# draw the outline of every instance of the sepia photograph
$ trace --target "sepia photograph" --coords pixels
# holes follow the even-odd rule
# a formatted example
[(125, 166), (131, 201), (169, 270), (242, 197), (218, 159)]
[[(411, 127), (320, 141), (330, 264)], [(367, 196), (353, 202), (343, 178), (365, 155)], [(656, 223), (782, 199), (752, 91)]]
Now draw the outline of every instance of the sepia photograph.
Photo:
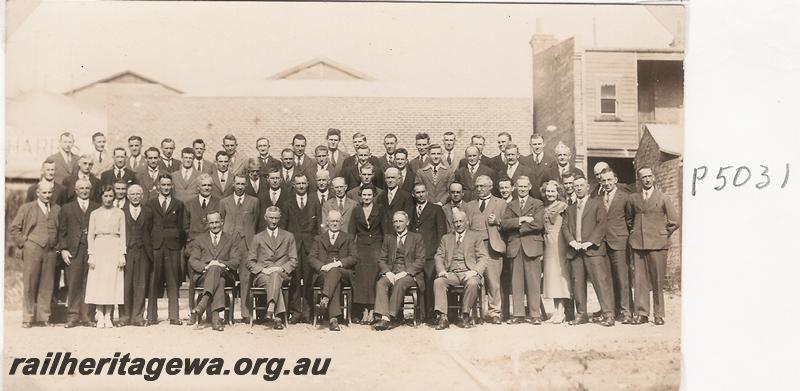
[(8, 0), (5, 17), (5, 239), (3, 337), (4, 388), (17, 390), (282, 389), (635, 390), (673, 390), (681, 388), (682, 252), (686, 6), (679, 1), (654, 4), (549, 4), (389, 2), (129, 2)]

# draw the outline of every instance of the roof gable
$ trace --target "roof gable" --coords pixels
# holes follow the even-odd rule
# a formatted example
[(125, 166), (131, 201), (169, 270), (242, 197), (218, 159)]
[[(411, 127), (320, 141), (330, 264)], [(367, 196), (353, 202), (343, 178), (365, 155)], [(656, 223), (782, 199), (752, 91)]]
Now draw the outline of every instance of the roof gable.
[(97, 84), (113, 83), (118, 84), (157, 84), (162, 86), (167, 89), (182, 95), (183, 92), (177, 89), (131, 71), (123, 71), (118, 73), (75, 89), (65, 92), (65, 95), (72, 95)]
[(319, 57), (274, 74), (268, 79), (277, 80), (290, 80), (294, 79), (309, 80), (361, 80), (370, 81), (375, 79), (370, 76), (324, 57)]

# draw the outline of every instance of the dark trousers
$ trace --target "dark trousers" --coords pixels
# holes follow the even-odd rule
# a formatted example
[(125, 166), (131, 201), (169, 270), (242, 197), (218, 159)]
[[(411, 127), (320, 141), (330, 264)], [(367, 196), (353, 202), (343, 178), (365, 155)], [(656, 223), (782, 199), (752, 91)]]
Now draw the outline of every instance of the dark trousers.
[(509, 298), (512, 292), (511, 286), (512, 274), (512, 269), (513, 259), (504, 257), (503, 260), (500, 278), (501, 292), (501, 319), (508, 319), (510, 316), (511, 299)]
[(42, 247), (31, 241), (26, 241), (22, 250), (23, 262), (23, 322), (42, 322), (49, 321), (51, 310), (51, 302), (55, 283), (56, 251), (51, 247)]
[(321, 271), (316, 280), (317, 286), (321, 286), (321, 294), (329, 298), (328, 309), (329, 320), (342, 315), (341, 288), (343, 283), (349, 284), (353, 277), (353, 271), (339, 267), (331, 268), (328, 272)]
[[(298, 265), (291, 276), (292, 282), (289, 293), (289, 306), (293, 316), (302, 320), (306, 320), (310, 319), (310, 311), (313, 298), (312, 277), (313, 279), (313, 269), (308, 265), (307, 258), (308, 253), (302, 241), (303, 235), (309, 234), (295, 234), (296, 241), (298, 245)], [(301, 286), (301, 279), (303, 283)]]
[(435, 297), (433, 290), (433, 283), (436, 278), (435, 263), (434, 258), (426, 258), (423, 269), (424, 275), (424, 287), (420, 287), (421, 292), (420, 296), (422, 299), (420, 304), (423, 311), (425, 318), (430, 319), (434, 317), (435, 315), (434, 309)]
[(241, 313), (243, 318), (248, 317), (252, 310), (252, 301), (248, 299), (250, 294), (251, 278), (251, 272), (247, 268), (246, 263), (243, 259), (240, 263), (238, 272), (240, 284), (239, 286), (240, 290), (240, 307)]
[(457, 273), (448, 272), (446, 276), (436, 278), (433, 285), (433, 289), (435, 297), (435, 310), (447, 317), (448, 303), (447, 295), (449, 287), (460, 285), (464, 285), (463, 297), (461, 303), (461, 313), (469, 314), (474, 305), (477, 300), (481, 279), (479, 274), (465, 279), (465, 273), (461, 272)]
[(629, 276), (629, 272), (628, 255), (626, 249), (618, 250), (614, 250), (607, 246), (607, 252), (610, 263), (613, 286), (615, 311), (615, 316), (629, 316), (633, 313), (631, 311), (632, 305), (632, 297)]
[(140, 322), (144, 320), (145, 302), (149, 281), (150, 265), (150, 261), (142, 247), (133, 247), (127, 249), (126, 258), (126, 263), (124, 271), (124, 304), (120, 308), (120, 313), (119, 320), (122, 322)]
[(633, 249), (634, 274), (634, 289), (635, 307), (636, 315), (641, 316), (648, 316), (650, 308), (649, 292), (652, 287), (653, 294), (653, 316), (662, 318), (665, 316), (663, 288), (664, 290), (664, 280), (666, 272), (667, 249), (659, 250), (634, 250)]
[(203, 294), (210, 296), (210, 303), (207, 307), (214, 311), (220, 311), (224, 310), (226, 302), (225, 293), (225, 287), (227, 282), (225, 276), (225, 269), (216, 265), (210, 267), (197, 277), (194, 286), (203, 287)]
[(150, 287), (148, 298), (147, 317), (149, 321), (157, 321), (158, 317), (158, 306), (157, 302), (159, 289), (162, 281), (165, 281), (167, 289), (168, 305), (168, 316), (169, 320), (179, 320), (178, 301), (179, 296), (178, 287), (180, 275), (180, 266), (181, 250), (171, 250), (164, 245), (159, 249), (154, 250), (153, 271), (151, 274)]
[(85, 293), (89, 267), (88, 266), (88, 257), (87, 246), (84, 244), (78, 247), (77, 253), (72, 256), (70, 260), (70, 265), (65, 266), (65, 275), (67, 287), (67, 321), (76, 322), (89, 322), (95, 309), (94, 305), (85, 303)]
[(264, 288), (266, 293), (266, 306), (268, 307), (270, 302), (275, 303), (273, 314), (278, 315), (284, 313), (286, 310), (286, 304), (284, 301), (282, 293), (282, 287), (284, 279), (284, 275), (280, 272), (273, 272), (271, 275), (265, 275), (260, 273), (254, 276), (252, 281), (253, 287)]
[(613, 318), (614, 314), (613, 299), (613, 285), (611, 279), (611, 270), (609, 261), (606, 256), (587, 256), (582, 252), (576, 255), (571, 261), (573, 290), (573, 295), (576, 306), (576, 318), (587, 317), (587, 273), (591, 277), (596, 295), (600, 304), (601, 310), (605, 316)]
[(415, 278), (409, 275), (407, 275), (396, 281), (393, 286), (385, 275), (379, 279), (376, 285), (376, 296), (374, 312), (378, 314), (395, 317), (399, 313), (403, 306), (404, 297), (407, 290), (411, 287), (417, 284)]
[(484, 240), (489, 256), (486, 268), (483, 275), (488, 296), (489, 296), (488, 305), (487, 317), (501, 317), (502, 298), (501, 276), (503, 265), (503, 259), (502, 254), (497, 253), (489, 247), (489, 240)]
[(519, 252), (511, 261), (511, 279), (513, 310), (512, 316), (517, 317), (524, 317), (526, 313), (524, 300), (527, 295), (528, 310), (532, 318), (542, 318), (542, 313), (541, 308), (543, 307), (541, 298), (542, 256), (528, 257), (521, 248)]

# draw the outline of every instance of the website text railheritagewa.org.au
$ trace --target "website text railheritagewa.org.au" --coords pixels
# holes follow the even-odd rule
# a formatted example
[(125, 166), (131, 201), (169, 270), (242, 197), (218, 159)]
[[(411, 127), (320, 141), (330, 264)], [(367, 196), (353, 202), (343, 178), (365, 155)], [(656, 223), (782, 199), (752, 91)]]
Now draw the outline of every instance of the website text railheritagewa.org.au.
[(254, 358), (245, 357), (237, 359), (235, 363), (229, 367), (223, 358), (217, 357), (191, 358), (165, 357), (143, 358), (117, 352), (111, 357), (94, 358), (90, 357), (74, 357), (71, 352), (49, 352), (43, 357), (12, 357), (9, 375), (45, 376), (62, 375), (76, 375), (141, 376), (147, 381), (157, 381), (163, 373), (170, 376), (189, 375), (222, 376), (230, 375), (247, 376), (259, 376), (266, 381), (274, 381), (283, 375), (326, 375), (330, 368), (331, 358), (314, 358), (300, 357), (293, 364), (285, 358), (268, 358), (264, 357)]

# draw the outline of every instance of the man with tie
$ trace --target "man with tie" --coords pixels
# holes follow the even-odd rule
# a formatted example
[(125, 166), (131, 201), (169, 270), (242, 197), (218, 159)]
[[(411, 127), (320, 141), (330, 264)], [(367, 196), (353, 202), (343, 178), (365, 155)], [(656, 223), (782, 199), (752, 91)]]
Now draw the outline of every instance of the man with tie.
[(417, 133), (415, 136), (415, 146), (418, 152), (418, 156), (410, 160), (409, 165), (413, 171), (418, 172), (421, 168), (426, 166), (429, 163), (428, 150), (430, 143), (430, 136), (426, 133)]
[(211, 322), (213, 331), (224, 331), (224, 326), (218, 314), (225, 309), (225, 286), (234, 286), (236, 277), (236, 270), (241, 269), (240, 264), (247, 253), (245, 248), (244, 239), (223, 231), (223, 220), (218, 211), (208, 210), (206, 216), (207, 223), (209, 230), (208, 234), (201, 235), (196, 239), (191, 251), (189, 262), (195, 279), (193, 285), (203, 287), (203, 292), (196, 306), (191, 309), (192, 321), (197, 324), (207, 308), (211, 308)]
[[(470, 146), (475, 146), (478, 150), (478, 157), (480, 162), (485, 166), (490, 168), (494, 170), (494, 167), (491, 167), (491, 163), (489, 157), (483, 154), (483, 150), (485, 145), (485, 137), (479, 134), (476, 134), (471, 137)], [(458, 166), (459, 168), (464, 167), (468, 164), (468, 159), (465, 157), (460, 160)]]
[(559, 142), (554, 149), (557, 164), (551, 169), (550, 178), (556, 178), (563, 177), (564, 173), (571, 172), (577, 176), (581, 176), (585, 178), (585, 174), (580, 168), (574, 167), (571, 163), (572, 153), (569, 147), (562, 142)]
[(76, 184), (78, 180), (84, 179), (90, 182), (91, 188), (91, 193), (89, 198), (95, 202), (99, 202), (99, 193), (100, 180), (90, 173), (93, 165), (92, 156), (88, 154), (84, 154), (78, 160), (77, 170), (63, 181), (66, 197), (66, 202), (73, 201), (76, 197)]
[(617, 186), (617, 175), (609, 169), (600, 175), (600, 184), (604, 190), (601, 198), (606, 211), (606, 230), (605, 241), (607, 254), (610, 261), (614, 295), (615, 320), (629, 325), (632, 321), (632, 298), (629, 274), (628, 253), (627, 249), (629, 233), (633, 225), (633, 217), (626, 208), (629, 196), (627, 192)]
[(404, 148), (398, 148), (395, 153), (395, 165), (399, 172), (398, 187), (403, 190), (409, 193), (409, 194), (413, 192), (413, 187), (416, 180), (416, 174), (408, 165), (409, 162), (408, 157), (408, 151)]
[(112, 159), (106, 151), (106, 136), (101, 132), (97, 132), (92, 135), (92, 143), (95, 151), (92, 153), (94, 165), (92, 173), (99, 178), (101, 174), (112, 166)]
[(634, 295), (636, 316), (634, 320), (634, 324), (647, 324), (650, 310), (650, 301), (648, 293), (652, 290), (654, 324), (663, 326), (665, 314), (663, 291), (667, 257), (672, 233), (680, 227), (680, 218), (671, 199), (656, 188), (654, 173), (651, 167), (646, 166), (638, 168), (637, 173), (643, 190), (630, 195), (626, 208), (633, 218), (633, 227), (629, 239), (634, 267)]
[[(490, 190), (494, 187), (490, 176), (480, 175), (475, 180), (476, 199), (467, 203), (465, 210), (470, 230), (480, 234), (487, 252), (486, 267), (483, 275), (489, 299), (488, 305), (487, 318), (490, 323), (497, 324), (502, 324), (501, 313), (503, 298), (507, 299), (507, 295), (501, 295), (501, 275), (503, 268), (503, 258), (506, 252), (506, 242), (500, 231), (501, 227), (501, 221), (504, 215), (507, 204), (504, 200), (492, 195)], [(505, 182), (510, 186), (511, 182)]]
[(499, 152), (499, 154), (487, 160), (486, 162), (488, 166), (498, 172), (504, 171), (508, 164), (506, 154), (506, 149), (507, 145), (511, 143), (512, 139), (511, 135), (507, 132), (500, 132), (497, 136), (497, 141)]
[[(517, 324), (526, 322), (525, 297), (527, 297), (528, 309), (531, 324), (540, 325), (542, 321), (541, 288), (543, 245), (544, 219), (544, 207), (542, 201), (530, 196), (530, 179), (526, 176), (520, 176), (515, 182), (518, 197), (509, 203), (506, 208), (501, 223), (502, 229), (507, 236), (506, 256), (510, 263), (513, 312), (509, 323)], [(506, 150), (507, 156), (511, 157), (510, 146)]]
[(357, 262), (356, 245), (354, 237), (347, 233), (341, 231), (342, 223), (342, 215), (335, 209), (328, 212), (326, 219), (328, 228), (313, 240), (308, 257), (308, 262), (310, 266), (316, 273), (314, 285), (322, 288), (320, 301), (318, 307), (321, 312), (328, 315), (330, 331), (340, 331), (338, 324), (338, 317), (342, 315), (341, 302), (341, 287), (343, 283), (350, 283), (353, 276), (355, 266)]
[[(283, 188), (283, 180), (281, 176), (281, 169), (277, 167), (273, 167), (268, 174), (266, 182), (268, 186), (268, 197), (261, 202), (262, 207), (261, 210), (266, 211), (266, 208), (270, 206), (276, 206), (283, 209), (283, 201), (288, 191)], [(266, 220), (259, 222), (266, 225)], [(260, 230), (264, 228), (259, 228)]]
[(58, 218), (60, 210), (59, 206), (51, 203), (54, 183), (42, 179), (38, 184), (36, 192), (37, 199), (21, 206), (10, 226), (9, 233), (17, 248), (16, 255), (23, 263), (23, 274), (22, 278), (23, 290), (23, 328), (29, 328), (35, 325), (53, 326), (50, 322), (50, 309), (55, 280), (57, 235), (59, 222)]
[(402, 309), (405, 293), (412, 286), (424, 287), (423, 269), (425, 262), (425, 240), (421, 234), (411, 232), (407, 229), (409, 221), (408, 216), (404, 211), (398, 211), (393, 216), (393, 226), (395, 233), (386, 235), (382, 243), (378, 264), (380, 276), (376, 286), (375, 313), (381, 318), (372, 326), (377, 331), (387, 330), (392, 327), (395, 320), (403, 321)]
[(384, 145), (386, 153), (379, 158), (379, 163), (383, 168), (394, 167), (396, 166), (396, 161), (395, 154), (397, 150), (397, 137), (394, 133), (389, 133), (384, 136)]
[(192, 148), (194, 152), (195, 159), (193, 164), (196, 171), (200, 173), (205, 173), (212, 174), (215, 170), (214, 163), (204, 158), (204, 154), (206, 149), (206, 145), (203, 139), (198, 138), (194, 140), (192, 144)]
[(267, 318), (272, 321), (274, 329), (282, 330), (285, 326), (279, 316), (286, 311), (286, 307), (281, 290), (284, 281), (288, 279), (298, 264), (295, 236), (279, 227), (279, 223), (283, 220), (281, 216), (281, 211), (278, 207), (272, 206), (266, 209), (265, 218), (267, 225), (266, 229), (254, 236), (250, 244), (247, 259), (247, 268), (251, 274), (253, 287), (264, 288), (266, 293)]
[(75, 182), (76, 199), (64, 205), (59, 215), (58, 232), (58, 242), (57, 247), (65, 264), (66, 283), (67, 287), (67, 321), (65, 327), (69, 328), (76, 327), (79, 323), (90, 327), (90, 306), (84, 303), (86, 282), (88, 271), (88, 233), (89, 217), (92, 211), (98, 208), (100, 204), (90, 199), (92, 191), (91, 182), (87, 179), (80, 179)]
[(127, 203), (127, 193), (128, 187), (126, 183), (122, 180), (118, 180), (112, 184), (114, 191), (114, 197), (113, 206), (117, 208), (123, 209)]
[(67, 200), (69, 196), (67, 189), (55, 180), (56, 164), (53, 160), (46, 160), (42, 163), (40, 181), (29, 186), (26, 195), (26, 202), (30, 202), (35, 201), (38, 197), (37, 192), (40, 182), (46, 182), (50, 184), (52, 188), (52, 193), (50, 199), (51, 204), (63, 205)]
[(270, 141), (265, 137), (259, 137), (256, 141), (256, 148), (258, 155), (257, 160), (259, 165), (260, 175), (265, 179), (272, 168), (281, 166), (280, 160), (275, 158), (270, 155)]
[(577, 201), (577, 197), (574, 191), (574, 183), (576, 175), (572, 172), (567, 172), (561, 176), (561, 182), (564, 187), (565, 195), (565, 200), (568, 205), (572, 205)]
[(558, 181), (559, 177), (555, 175), (553, 168), (557, 165), (556, 161), (554, 157), (544, 152), (545, 145), (542, 134), (537, 133), (533, 133), (530, 138), (531, 155), (518, 158), (520, 163), (530, 168), (533, 174), (531, 178), (532, 186), (532, 195), (539, 199), (543, 200), (543, 196), (540, 192), (540, 188), (543, 183), (549, 180), (554, 180)]
[(392, 220), (395, 212), (404, 211), (409, 215), (413, 213), (415, 204), (413, 198), (410, 193), (403, 189), (399, 186), (400, 180), (400, 172), (398, 168), (394, 167), (390, 167), (385, 170), (384, 176), (387, 188), (377, 199), (376, 204), (382, 205), (386, 208), (382, 225), (385, 235), (393, 233)]
[(442, 145), (444, 146), (442, 160), (449, 167), (451, 167), (454, 172), (457, 166), (457, 165), (461, 158), (462, 157), (456, 156), (455, 147), (456, 137), (455, 133), (451, 131), (446, 131), (443, 136), (443, 140)]
[(476, 178), (483, 175), (493, 178), (496, 177), (496, 172), (486, 165), (481, 163), (480, 153), (477, 147), (471, 145), (465, 149), (467, 164), (457, 169), (454, 175), (454, 180), (462, 184), (463, 188), (463, 194), (464, 200), (468, 202), (476, 199)]
[(459, 323), (461, 327), (472, 328), (471, 310), (478, 298), (479, 289), (488, 261), (488, 256), (484, 241), (480, 233), (473, 231), (467, 231), (466, 214), (460, 210), (454, 210), (453, 215), (454, 231), (443, 236), (435, 254), (436, 276), (433, 287), (435, 297), (436, 325), (436, 330), (443, 330), (450, 326), (447, 318), (448, 302), (447, 295), (449, 287), (463, 285), (464, 289), (459, 315)]
[[(353, 150), (355, 154), (361, 146), (367, 146), (367, 138), (364, 134), (360, 132), (353, 133), (352, 140)], [(357, 157), (354, 155), (352, 155), (343, 160), (341, 168), (339, 175), (344, 177), (347, 179), (346, 173), (351, 167), (355, 165), (357, 161)]]
[(151, 147), (144, 151), (146, 165), (139, 167), (139, 171), (136, 175), (137, 183), (142, 186), (144, 193), (144, 203), (158, 196), (159, 192), (157, 184), (157, 179), (162, 172), (160, 168), (160, 153), (158, 149), (154, 147)]
[[(500, 172), (501, 175), (505, 174), (507, 176), (515, 183), (519, 177), (524, 176), (528, 177), (529, 181), (536, 174), (528, 167), (519, 163), (519, 150), (516, 144), (512, 143), (508, 143), (505, 147), (505, 151), (504, 155), (507, 163), (502, 172)], [(537, 189), (536, 191), (531, 193), (531, 195), (539, 194)]]
[(135, 173), (131, 170), (126, 168), (127, 158), (127, 153), (125, 149), (121, 147), (118, 147), (113, 149), (113, 167), (103, 172), (100, 176), (100, 180), (101, 186), (106, 185), (112, 185), (117, 182), (121, 181), (128, 185), (136, 183)]
[(74, 138), (72, 134), (68, 132), (63, 132), (59, 138), (59, 151), (56, 153), (48, 157), (47, 160), (55, 161), (55, 168), (54, 179), (56, 183), (63, 185), (65, 179), (73, 175), (73, 173), (77, 170), (78, 156), (72, 152), (74, 144)]
[(575, 319), (569, 323), (575, 325), (587, 323), (588, 319), (587, 308), (587, 271), (593, 284), (603, 315), (599, 320), (602, 325), (609, 327), (614, 325), (614, 296), (610, 264), (606, 254), (605, 238), (606, 232), (606, 211), (601, 200), (588, 197), (588, 183), (585, 177), (578, 175), (574, 181), (574, 185), (577, 201), (567, 208), (561, 233), (568, 244), (567, 258), (571, 261), (572, 274), (573, 294), (576, 305), (576, 312)]
[[(259, 199), (244, 193), (247, 181), (245, 174), (239, 173), (234, 176), (233, 194), (220, 200), (219, 205), (219, 210), (223, 223), (223, 231), (237, 238), (249, 243), (255, 234), (259, 218)], [(244, 263), (241, 263), (238, 270), (240, 281), (240, 297), (247, 298), (249, 294), (250, 280), (250, 275)], [(243, 323), (249, 323), (250, 305), (250, 300), (241, 300), (241, 312), (243, 316)]]
[(281, 153), (281, 160), (282, 164), (281, 171), (281, 175), (283, 184), (282, 187), (287, 191), (291, 189), (292, 185), (293, 178), (296, 173), (301, 173), (301, 171), (296, 170), (295, 163), (295, 159), (294, 152), (289, 148), (284, 148)]
[(332, 178), (340, 176), (343, 168), (343, 164), (350, 156), (346, 152), (340, 151), (338, 147), (341, 140), (341, 130), (334, 128), (329, 128), (327, 132), (326, 138), (329, 155), (330, 167), (329, 171)]
[[(324, 190), (327, 199), (327, 186), (330, 179), (330, 171), (331, 165), (328, 156), (328, 151), (327, 147), (323, 145), (320, 145), (315, 148), (315, 164), (310, 168), (308, 173), (313, 184), (312, 190), (320, 191), (320, 185), (324, 186)], [(324, 202), (324, 199), (320, 199), (321, 202)], [(320, 174), (324, 171), (324, 175)]]
[(457, 182), (452, 182), (449, 187), (449, 201), (441, 206), (445, 215), (445, 219), (447, 224), (447, 233), (453, 232), (455, 228), (453, 222), (453, 214), (454, 210), (459, 210), (463, 211), (466, 203), (463, 199), (463, 187), (461, 183)]
[[(349, 190), (359, 187), (362, 183), (370, 183), (377, 188), (382, 188), (383, 179), (380, 171), (379, 159), (371, 155), (370, 148), (365, 145), (360, 145), (356, 151), (356, 155), (355, 163), (343, 169), (343, 177), (347, 180)], [(373, 174), (369, 182), (363, 182), (362, 173), (363, 167), (368, 164), (373, 167)], [(353, 194), (357, 194), (360, 190), (356, 189)]]
[(361, 202), (360, 193), (361, 187), (367, 184), (371, 184), (375, 189), (374, 197), (380, 197), (384, 190), (375, 186), (376, 167), (367, 161), (366, 163), (357, 167), (359, 171), (359, 181), (356, 186), (347, 191), (347, 197), (351, 198), (359, 203)]
[(416, 182), (424, 184), (427, 190), (428, 200), (429, 201), (438, 205), (443, 205), (448, 200), (448, 185), (453, 182), (454, 175), (454, 171), (442, 161), (442, 147), (436, 143), (428, 147), (428, 164), (419, 170), (416, 175)]
[(318, 202), (322, 205), (326, 201), (333, 196), (333, 192), (329, 190), (330, 178), (328, 170), (321, 170), (316, 172), (316, 191), (312, 195), (316, 197)]
[(161, 148), (159, 164), (160, 171), (163, 173), (171, 173), (179, 169), (180, 163), (177, 159), (173, 158), (174, 151), (176, 147), (175, 141), (170, 138), (164, 138), (160, 144)]
[(149, 276), (153, 262), (153, 252), (151, 236), (154, 215), (154, 211), (148, 206), (143, 204), (143, 188), (137, 184), (130, 186), (127, 193), (129, 201), (124, 209), (126, 228), (126, 245), (124, 281), (124, 305), (120, 307), (119, 323), (141, 327), (147, 325), (144, 318), (145, 302), (149, 281)]
[(228, 196), (233, 193), (233, 175), (229, 169), (229, 157), (225, 151), (218, 151), (215, 157), (216, 165), (216, 170), (212, 176), (213, 182), (212, 181), (213, 187), (212, 193), (216, 198), (221, 199)]
[(305, 136), (298, 133), (293, 136), (292, 143), (292, 148), (294, 156), (294, 166), (296, 171), (305, 173), (310, 182), (309, 187), (313, 190), (315, 186), (313, 182), (313, 173), (317, 170), (313, 169), (316, 164), (315, 160), (307, 155), (305, 151), (307, 144), (307, 140)]
[(333, 189), (333, 196), (323, 201), (322, 200), (321, 215), (322, 220), (321, 225), (323, 231), (327, 226), (327, 217), (330, 212), (335, 210), (341, 215), (340, 228), (341, 232), (348, 232), (352, 215), (354, 209), (359, 203), (346, 195), (347, 186), (343, 177), (336, 177), (330, 182)]
[(174, 184), (173, 193), (175, 197), (185, 203), (193, 199), (197, 196), (197, 178), (202, 173), (194, 168), (195, 158), (194, 151), (191, 147), (186, 147), (181, 150), (181, 167), (172, 175)]
[(233, 175), (238, 174), (242, 169), (246, 161), (246, 158), (237, 153), (238, 143), (236, 137), (232, 134), (227, 134), (223, 137), (222, 144), (223, 149), (226, 153), (228, 158), (228, 171)]
[(434, 299), (432, 287), (435, 276), (435, 267), (434, 256), (438, 247), (440, 239), (447, 231), (447, 225), (444, 213), (441, 206), (434, 204), (428, 200), (426, 185), (419, 183), (414, 186), (415, 213), (412, 215), (409, 227), (408, 227), (411, 232), (419, 233), (424, 239), (425, 253), (425, 262), (423, 266), (424, 285), (420, 286), (420, 290), (424, 292), (422, 304), (427, 321), (434, 322), (434, 317), (433, 309), (434, 303)]
[(142, 155), (142, 143), (143, 141), (141, 137), (137, 135), (132, 135), (127, 139), (128, 148), (130, 155), (126, 163), (127, 169), (135, 173), (136, 173), (138, 168), (145, 163), (145, 159)]
[(321, 207), (317, 199), (307, 193), (308, 185), (308, 179), (304, 173), (296, 173), (293, 179), (294, 187), (293, 195), (288, 198), (284, 204), (285, 212), (285, 217), (282, 223), (288, 232), (293, 233), (297, 243), (298, 268), (292, 277), (292, 285), (290, 291), (290, 306), (292, 313), (291, 324), (309, 320), (313, 291), (311, 287), (312, 269), (307, 262), (307, 256), (311, 248), (313, 239), (319, 232)]
[[(206, 173), (202, 173), (197, 177), (196, 184), (196, 191), (198, 194), (185, 202), (186, 215), (189, 222), (187, 233), (188, 237), (184, 252), (184, 263), (188, 264), (188, 260), (191, 255), (192, 247), (196, 239), (206, 233), (208, 229), (206, 218), (208, 212), (218, 210), (219, 199), (212, 195), (212, 177)], [(191, 267), (187, 267), (189, 286), (189, 292), (193, 292), (194, 284), (193, 272)], [(194, 294), (188, 294), (187, 299), (190, 308), (194, 308)]]
[(148, 206), (154, 211), (151, 237), (153, 252), (153, 270), (150, 276), (147, 315), (148, 324), (158, 324), (158, 306), (157, 301), (162, 284), (166, 283), (168, 302), (168, 316), (171, 325), (181, 325), (178, 303), (178, 287), (181, 282), (181, 256), (187, 237), (188, 221), (185, 217), (185, 207), (182, 201), (175, 199), (172, 195), (173, 184), (171, 175), (167, 173), (160, 173), (157, 179), (159, 194), (148, 201)]
[(268, 197), (269, 187), (266, 176), (261, 176), (261, 167), (258, 158), (248, 158), (245, 166), (247, 171), (245, 171), (247, 178), (245, 190), (245, 194), (255, 197), (259, 202), (259, 216), (263, 216), (262, 212), (266, 208), (262, 209), (261, 207), (266, 201)]

